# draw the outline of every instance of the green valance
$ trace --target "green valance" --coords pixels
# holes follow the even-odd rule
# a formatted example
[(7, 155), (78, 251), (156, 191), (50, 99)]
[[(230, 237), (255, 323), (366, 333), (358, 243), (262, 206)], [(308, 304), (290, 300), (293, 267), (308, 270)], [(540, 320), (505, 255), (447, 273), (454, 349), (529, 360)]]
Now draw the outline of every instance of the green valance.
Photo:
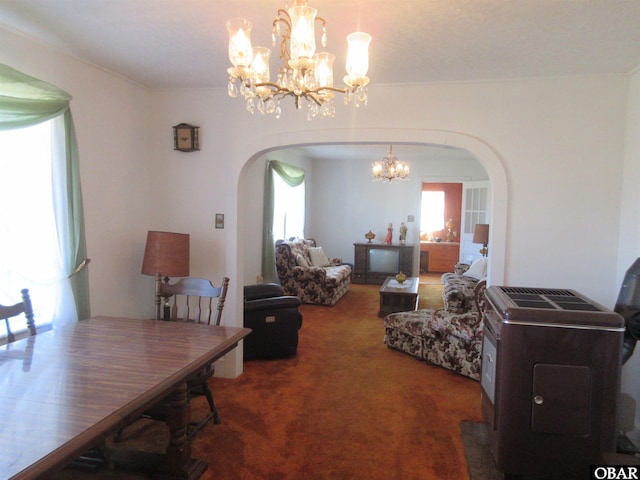
[(65, 113), (69, 108), (69, 103), (72, 97), (66, 92), (48, 83), (22, 73), (4, 64), (0, 64), (0, 129), (5, 130), (30, 126), (49, 120)]
[(291, 187), (295, 187), (300, 185), (303, 183), (305, 176), (305, 170), (301, 168), (276, 160), (269, 161), (267, 166), (268, 170), (272, 169), (274, 171)]

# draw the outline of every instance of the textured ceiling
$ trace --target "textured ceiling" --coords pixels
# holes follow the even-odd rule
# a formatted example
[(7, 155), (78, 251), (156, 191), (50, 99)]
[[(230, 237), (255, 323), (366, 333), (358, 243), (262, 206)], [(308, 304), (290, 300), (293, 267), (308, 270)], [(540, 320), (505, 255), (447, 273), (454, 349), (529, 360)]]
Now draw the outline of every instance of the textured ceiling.
[[(328, 50), (336, 54), (335, 83), (344, 75), (347, 34), (358, 29), (373, 35), (370, 51), (370, 76), (373, 83), (452, 81), (593, 74), (627, 74), (640, 65), (640, 0), (408, 0), (395, 2), (386, 0), (309, 0), (328, 23)], [(0, 0), (0, 22), (13, 30), (26, 33), (143, 85), (154, 88), (193, 87), (226, 87), (227, 34), (223, 23), (230, 17), (246, 17), (254, 22), (253, 43), (271, 46), (271, 22), (278, 8), (284, 7), (284, 0)], [(272, 58), (272, 73), (278, 59)]]

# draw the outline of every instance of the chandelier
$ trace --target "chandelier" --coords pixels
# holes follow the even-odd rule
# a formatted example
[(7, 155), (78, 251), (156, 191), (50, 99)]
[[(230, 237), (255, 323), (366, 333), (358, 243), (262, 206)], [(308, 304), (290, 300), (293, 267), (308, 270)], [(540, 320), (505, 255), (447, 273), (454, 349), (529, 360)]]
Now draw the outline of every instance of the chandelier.
[(396, 179), (407, 180), (408, 178), (410, 168), (408, 164), (397, 158), (392, 151), (392, 146), (390, 145), (388, 154), (381, 160), (375, 161), (372, 165), (373, 181), (383, 181), (390, 182)]
[(270, 81), (269, 62), (271, 52), (269, 48), (258, 46), (252, 47), (250, 36), (253, 25), (250, 21), (240, 18), (231, 19), (226, 22), (229, 38), (229, 58), (232, 66), (227, 69), (229, 75), (228, 94), (235, 99), (239, 94), (245, 99), (247, 110), (253, 114), (256, 108), (261, 114), (274, 114), (279, 119), (282, 113), (281, 98), (292, 96), (298, 110), (305, 102), (307, 106), (307, 119), (335, 116), (334, 97), (336, 93), (344, 93), (344, 104), (352, 102), (357, 107), (367, 104), (368, 66), (368, 48), (372, 36), (362, 32), (354, 32), (347, 36), (348, 48), (346, 67), (347, 74), (344, 78), (345, 88), (338, 88), (333, 86), (333, 63), (336, 56), (328, 52), (316, 52), (315, 23), (319, 22), (322, 27), (321, 44), (326, 47), (326, 21), (317, 15), (317, 10), (307, 5), (307, 0), (292, 0), (290, 8), (286, 2), (284, 9), (279, 9), (272, 23), (272, 43), (275, 48), (277, 37), (281, 37), (280, 48), (280, 57), (283, 63), (280, 67), (275, 82)]

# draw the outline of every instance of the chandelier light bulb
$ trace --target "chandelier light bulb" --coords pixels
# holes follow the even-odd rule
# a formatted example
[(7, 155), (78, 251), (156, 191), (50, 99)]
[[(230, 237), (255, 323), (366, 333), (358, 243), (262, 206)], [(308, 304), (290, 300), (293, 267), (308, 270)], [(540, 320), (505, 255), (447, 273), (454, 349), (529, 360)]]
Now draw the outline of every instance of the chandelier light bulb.
[(362, 32), (354, 32), (347, 36), (348, 46), (348, 50), (346, 68), (349, 77), (365, 77), (368, 71), (369, 65), (368, 50), (371, 40), (371, 36)]
[(269, 65), (269, 61), (271, 50), (268, 48), (260, 46), (253, 47), (253, 59), (252, 68), (255, 74), (255, 79), (256, 83), (260, 83), (269, 82), (270, 76)]
[(315, 55), (316, 64), (314, 71), (316, 84), (317, 82), (318, 87), (333, 87), (333, 64), (336, 56), (328, 52), (320, 52)]
[(233, 66), (238, 67), (249, 67), (252, 62), (252, 49), (250, 37), (253, 24), (246, 19), (238, 18), (227, 20), (226, 25), (229, 35), (229, 58)]
[(302, 57), (307, 58), (313, 57), (316, 48), (314, 24), (317, 13), (317, 9), (306, 6), (296, 6), (289, 8), (288, 12), (291, 19), (291, 32), (290, 49), (291, 59), (296, 60)]

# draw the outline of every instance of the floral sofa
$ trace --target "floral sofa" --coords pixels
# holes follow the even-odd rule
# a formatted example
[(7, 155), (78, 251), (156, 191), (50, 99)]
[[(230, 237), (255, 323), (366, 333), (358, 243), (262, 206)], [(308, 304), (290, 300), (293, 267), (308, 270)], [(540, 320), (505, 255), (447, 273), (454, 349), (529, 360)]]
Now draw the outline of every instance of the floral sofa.
[(281, 240), (276, 241), (275, 254), (276, 272), (285, 295), (298, 296), (303, 303), (334, 306), (343, 295), (349, 290), (351, 282), (351, 267), (347, 264), (343, 264), (339, 258), (327, 258), (321, 247), (317, 247), (314, 239), (304, 239), (298, 238), (287, 241)]
[[(387, 346), (404, 352), (433, 364), (438, 365), (476, 380), (480, 380), (482, 333), (482, 313), (485, 301), (486, 280), (475, 281), (471, 295), (455, 304), (452, 311), (446, 308), (435, 310), (428, 309), (390, 314), (384, 320), (385, 331), (384, 340)], [(468, 311), (461, 311), (463, 304), (469, 306)], [(465, 285), (465, 292), (469, 292)]]

